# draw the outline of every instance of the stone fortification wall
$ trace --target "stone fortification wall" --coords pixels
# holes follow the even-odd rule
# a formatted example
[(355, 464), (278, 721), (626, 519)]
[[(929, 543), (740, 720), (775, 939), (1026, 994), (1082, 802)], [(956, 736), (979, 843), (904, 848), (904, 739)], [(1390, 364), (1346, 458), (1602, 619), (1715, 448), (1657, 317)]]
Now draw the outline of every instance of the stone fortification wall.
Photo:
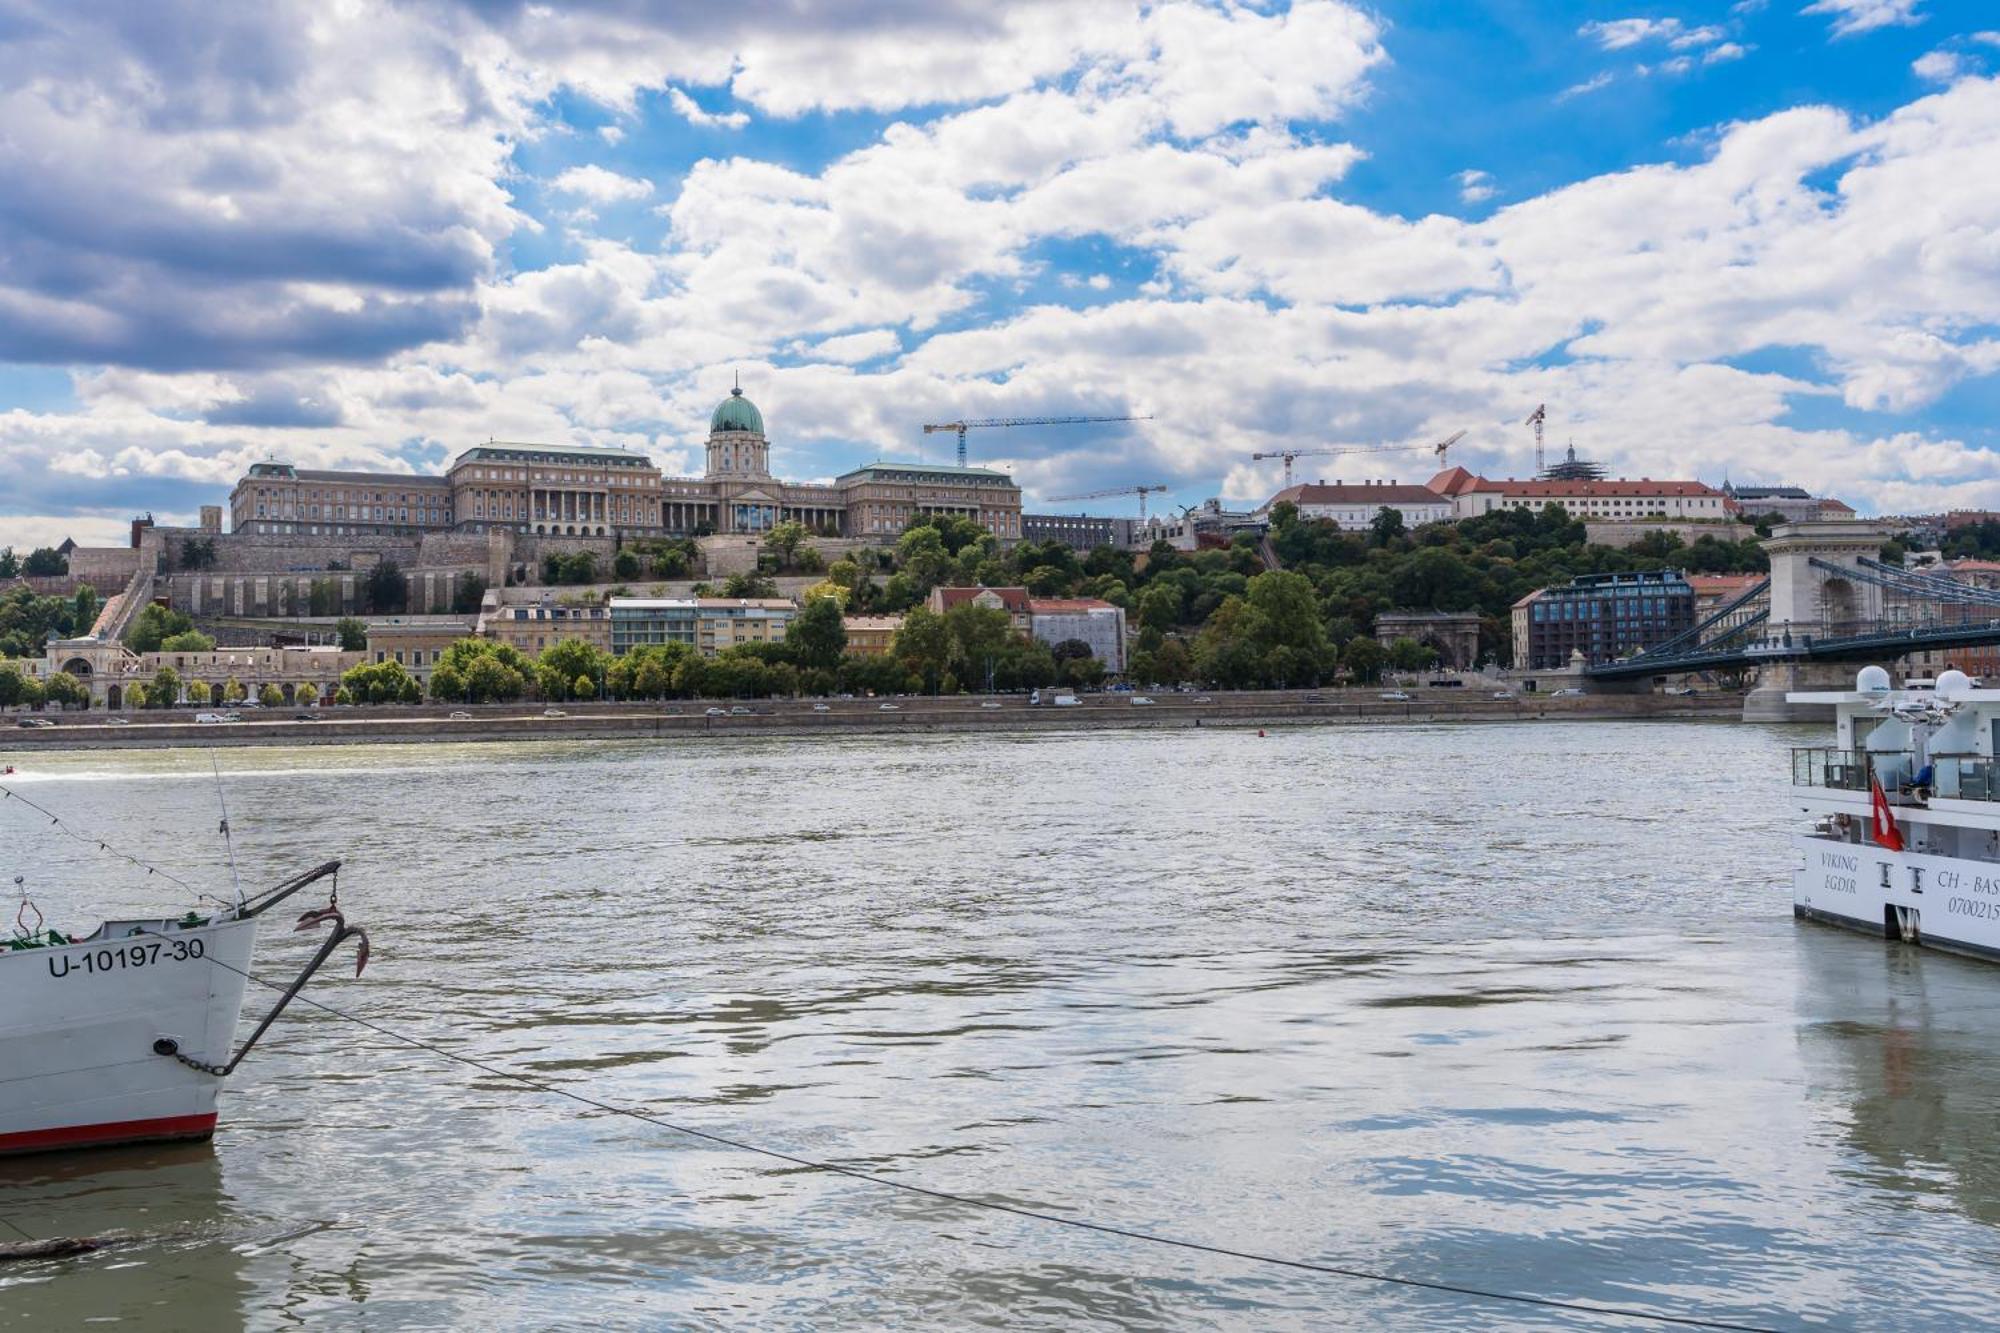
[(212, 535), (193, 529), (154, 529), (161, 535), (169, 571), (182, 572), (185, 568), (183, 550), (189, 541), (206, 537), (213, 540), (215, 560), (204, 572), (227, 574), (268, 574), (321, 571), (336, 563), (363, 569), (386, 557), (407, 568), (419, 564), (419, 538), (415, 535), (352, 535), (332, 537), (291, 534), (239, 533)]
[(1586, 520), (1587, 544), (1625, 548), (1633, 545), (1651, 533), (1670, 533), (1677, 536), (1685, 543), (1691, 544), (1705, 534), (1719, 541), (1742, 541), (1754, 535), (1754, 531), (1746, 525), (1732, 522), (1662, 521), (1639, 522), (1595, 521)]
[(130, 547), (98, 548), (80, 547), (73, 549), (68, 559), (69, 577), (79, 583), (89, 583), (101, 593), (107, 594), (123, 587), (138, 569), (141, 553), (139, 549)]

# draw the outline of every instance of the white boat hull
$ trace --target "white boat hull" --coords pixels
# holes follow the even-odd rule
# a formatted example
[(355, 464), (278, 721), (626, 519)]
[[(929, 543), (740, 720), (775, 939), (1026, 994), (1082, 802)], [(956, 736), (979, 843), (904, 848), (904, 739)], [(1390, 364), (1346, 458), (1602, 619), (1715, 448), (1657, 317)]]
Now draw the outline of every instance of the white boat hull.
[(1888, 850), (1879, 846), (1798, 835), (1792, 840), (1804, 859), (1794, 875), (1794, 915), (1852, 928), (1874, 935), (2000, 961), (2000, 863)]
[(209, 1137), (214, 1127), (221, 1079), (154, 1050), (163, 1038), (187, 1056), (217, 1065), (227, 1063), (243, 1000), (256, 929), (256, 920), (239, 918), (186, 929), (164, 920), (112, 922), (86, 943), (0, 952), (0, 1155), (96, 1145)]

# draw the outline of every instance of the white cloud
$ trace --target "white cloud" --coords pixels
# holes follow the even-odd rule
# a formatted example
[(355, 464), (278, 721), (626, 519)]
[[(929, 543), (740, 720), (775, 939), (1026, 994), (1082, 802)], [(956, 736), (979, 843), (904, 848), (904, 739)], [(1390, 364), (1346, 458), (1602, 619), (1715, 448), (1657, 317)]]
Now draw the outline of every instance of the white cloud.
[(674, 110), (691, 124), (699, 127), (741, 129), (749, 123), (750, 117), (746, 112), (714, 113), (706, 111), (681, 89), (673, 88), (669, 90), (669, 100)]
[(653, 192), (649, 182), (625, 176), (593, 164), (587, 164), (568, 168), (549, 182), (552, 189), (603, 204), (632, 201), (646, 198)]
[(626, 131), (621, 127), (615, 124), (608, 124), (598, 128), (597, 134), (608, 143), (615, 146), (623, 141), (626, 136)]
[(1623, 50), (1649, 41), (1671, 39), (1682, 32), (1681, 21), (1675, 18), (1655, 19), (1635, 17), (1612, 20), (1599, 20), (1587, 22), (1578, 29), (1579, 35), (1594, 39), (1604, 50)]
[(1669, 45), (1676, 50), (1684, 50), (1713, 45), (1724, 40), (1727, 34), (1722, 28), (1712, 25), (1706, 25), (1679, 32), (1670, 38)]
[(1801, 10), (1801, 14), (1833, 16), (1832, 35), (1837, 38), (1859, 34), (1890, 26), (1915, 26), (1927, 17), (1918, 11), (1924, 0), (1815, 0)]
[(1609, 71), (1597, 74), (1586, 80), (1570, 85), (1557, 94), (1554, 100), (1559, 103), (1603, 89), (1613, 83), (1614, 77)]
[[(757, 159), (748, 149), (696, 163), (657, 209), (665, 235), (621, 241), (573, 231), (562, 261), (512, 272), (490, 263), (491, 246), (523, 222), (506, 202), (507, 144), (552, 132), (530, 109), (559, 81), (613, 104), (681, 82), (778, 115), (844, 98), (916, 95), (848, 87), (823, 43), (804, 86), (778, 91), (773, 72), (807, 60), (813, 17), (737, 56), (732, 11), (693, 11), (678, 36), (582, 8), (501, 10), (452, 30), (492, 104), (413, 103), (383, 139), (334, 151), (337, 178), (359, 180), (368, 216), (467, 245), (466, 324), (370, 357), (321, 358), (308, 365), (94, 370), (77, 374), (75, 410), (0, 413), (0, 497), (0, 540), (68, 512), (81, 530), (150, 504), (166, 516), (191, 510), (268, 450), (325, 468), (428, 468), (485, 436), (631, 445), (675, 471), (695, 466), (706, 418), (736, 369), (774, 427), (780, 471), (811, 477), (835, 469), (826, 446), (914, 456), (922, 422), (964, 414), (1154, 411), (1156, 420), (1092, 435), (1010, 438), (1007, 461), (1037, 496), (1143, 474), (1249, 495), (1249, 451), (1304, 438), (1357, 443), (1435, 437), (1464, 426), (1467, 465), (1502, 474), (1525, 470), (1525, 410), (1544, 400), (1590, 453), (1640, 476), (1762, 472), (1832, 489), (1860, 506), (2000, 505), (2000, 471), (1965, 441), (1793, 428), (1788, 405), (1802, 395), (1895, 414), (1916, 411), (1971, 377), (2000, 373), (2000, 199), (1987, 187), (2000, 130), (2000, 84), (1968, 78), (1869, 124), (1823, 108), (1783, 112), (1721, 129), (1704, 161), (1637, 166), (1517, 201), (1479, 220), (1395, 216), (1359, 205), (1342, 184), (1363, 150), (1328, 131), (1387, 57), (1371, 19), (1328, 2), (1294, 9), (1084, 6), (1073, 33), (1045, 6), (964, 14), (943, 0), (918, 19), (1016, 44), (954, 89), (984, 104), (900, 119), (867, 144), (810, 170)], [(166, 133), (108, 147), (77, 136), (94, 166), (172, 164), (164, 178), (206, 210), (268, 216), (261, 188), (200, 188)], [(300, 172), (326, 123), (227, 138), (246, 181), (261, 150), (283, 158), (275, 179), (329, 218), (338, 200)], [(1045, 277), (1049, 245), (1081, 240), (1121, 255), (1074, 277), (1106, 298), (1018, 310), (1003, 293)], [(963, 57), (876, 31), (865, 66), (931, 72)], [(550, 184), (588, 202), (647, 198), (647, 182), (577, 166)], [(341, 312), (380, 295), (369, 284), (314, 277), (282, 288), (305, 307)], [(394, 199), (367, 193), (378, 154), (397, 173), (406, 144), (440, 164)], [(1802, 349), (1808, 378), (1737, 370), (1728, 362), (1773, 347)], [(1678, 27), (1652, 53), (1717, 61), (1734, 43), (1673, 45), (1700, 30)], [(1366, 474), (1413, 476), (1419, 457), (1382, 456)], [(1455, 179), (1464, 203), (1496, 183), (1470, 168)], [(52, 102), (26, 132), (65, 127)], [(96, 318), (143, 318), (110, 301)]]
[(857, 364), (899, 351), (902, 343), (893, 331), (888, 329), (877, 329), (828, 338), (805, 349), (806, 353), (819, 359), (846, 364)]
[(1939, 48), (1921, 56), (1912, 63), (1912, 70), (1918, 77), (1927, 81), (1948, 84), (1973, 72), (1970, 60), (1963, 54)]
[(1747, 54), (1748, 48), (1735, 42), (1724, 42), (1703, 53), (1702, 64), (1717, 64), (1742, 58)]

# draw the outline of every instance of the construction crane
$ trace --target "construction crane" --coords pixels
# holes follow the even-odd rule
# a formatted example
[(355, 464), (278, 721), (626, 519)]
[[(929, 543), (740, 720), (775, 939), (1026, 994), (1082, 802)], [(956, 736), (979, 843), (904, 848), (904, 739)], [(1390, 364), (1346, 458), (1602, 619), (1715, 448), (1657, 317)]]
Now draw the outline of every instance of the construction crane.
[(1137, 495), (1139, 505), (1139, 517), (1142, 522), (1146, 519), (1146, 495), (1153, 493), (1163, 493), (1171, 488), (1165, 485), (1139, 485), (1099, 490), (1090, 492), (1048, 497), (1053, 501), (1074, 501)]
[(1448, 466), (1448, 449), (1468, 432), (1461, 430), (1430, 445), (1399, 445), (1343, 447), (1320, 449), (1299, 449), (1252, 453), (1253, 462), (1276, 458), (1284, 460), (1285, 485), (1288, 489), (1293, 483), (1293, 462), (1296, 458), (1403, 451), (1420, 448), (1429, 448), (1435, 453), (1440, 468)]
[(1143, 415), (1055, 416), (1012, 418), (969, 419), (940, 423), (926, 423), (922, 429), (926, 435), (938, 432), (955, 432), (957, 436), (957, 466), (965, 467), (967, 463), (966, 433), (969, 429), (1139, 421), (1153, 419), (1151, 414)]
[(1545, 404), (1539, 404), (1525, 423), (1533, 427), (1535, 442), (1534, 476), (1540, 477), (1544, 471), (1544, 430), (1546, 417)]

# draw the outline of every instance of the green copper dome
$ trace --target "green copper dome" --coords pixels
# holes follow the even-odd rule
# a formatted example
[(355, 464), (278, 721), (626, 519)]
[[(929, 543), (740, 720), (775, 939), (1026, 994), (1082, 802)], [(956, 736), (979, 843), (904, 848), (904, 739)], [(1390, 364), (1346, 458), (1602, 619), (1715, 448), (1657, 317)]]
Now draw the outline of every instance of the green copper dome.
[(711, 420), (711, 432), (747, 432), (762, 435), (765, 431), (760, 411), (743, 394), (740, 386), (731, 390), (731, 396), (720, 404), (713, 414)]

